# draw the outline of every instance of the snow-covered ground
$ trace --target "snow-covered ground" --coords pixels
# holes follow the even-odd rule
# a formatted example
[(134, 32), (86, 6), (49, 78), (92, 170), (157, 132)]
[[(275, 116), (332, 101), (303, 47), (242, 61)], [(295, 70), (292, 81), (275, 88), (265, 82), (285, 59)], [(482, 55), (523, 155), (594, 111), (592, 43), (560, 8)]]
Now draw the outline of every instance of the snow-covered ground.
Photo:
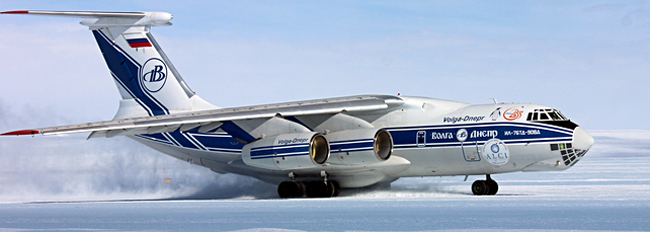
[[(18, 156), (0, 155), (3, 168), (0, 179), (0, 206), (0, 231), (99, 230), (132, 231), (225, 231), (243, 230), (260, 231), (272, 230), (329, 231), (357, 230), (380, 231), (411, 231), (416, 230), (463, 231), (650, 231), (650, 131), (590, 131), (597, 142), (589, 153), (573, 168), (560, 172), (516, 173), (493, 175), (501, 187), (497, 196), (471, 196), (470, 186), (473, 180), (484, 177), (471, 177), (464, 183), (464, 176), (451, 177), (405, 178), (394, 182), (391, 190), (363, 191), (346, 191), (342, 197), (329, 199), (297, 199), (283, 200), (274, 198), (275, 187), (243, 177), (214, 174), (201, 168), (180, 163), (144, 149), (135, 148), (136, 154), (128, 154), (108, 145), (99, 150), (96, 144), (90, 144), (90, 148), (81, 147), (65, 156), (48, 152), (66, 150), (66, 146), (82, 144), (66, 138), (40, 148), (28, 148), (34, 155), (22, 154)], [(166, 174), (174, 180), (172, 185), (158, 184), (163, 166), (167, 168)], [(13, 144), (0, 140), (3, 149), (13, 150), (15, 144), (24, 145), (23, 139)], [(68, 203), (25, 203), (30, 202), (54, 202), (98, 200), (102, 202)], [(30, 161), (43, 160), (30, 166), (23, 162), (12, 161), (17, 158), (24, 158)], [(58, 165), (40, 154), (45, 154), (63, 159)], [(176, 200), (132, 201), (120, 201), (124, 199), (171, 199)], [(98, 157), (104, 162), (92, 161)]]

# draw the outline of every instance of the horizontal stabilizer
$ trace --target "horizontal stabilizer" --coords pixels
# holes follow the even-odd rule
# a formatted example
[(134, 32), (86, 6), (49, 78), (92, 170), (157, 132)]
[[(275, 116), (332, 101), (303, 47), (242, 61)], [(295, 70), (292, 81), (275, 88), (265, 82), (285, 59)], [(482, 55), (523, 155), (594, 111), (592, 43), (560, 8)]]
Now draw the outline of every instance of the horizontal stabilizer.
[(89, 11), (85, 12), (79, 11), (36, 11), (18, 10), (16, 11), (10, 11), (0, 12), (3, 14), (28, 14), (50, 16), (62, 16), (66, 17), (87, 18), (110, 17), (129, 17), (140, 18), (145, 16), (145, 12), (99, 12)]
[(0, 12), (0, 14), (22, 14), (46, 16), (71, 17), (76, 18), (83, 18), (87, 19), (80, 22), (83, 25), (91, 27), (114, 26), (164, 26), (171, 25), (170, 20), (174, 17), (170, 14), (165, 12), (109, 12), (87, 11), (43, 11), (21, 10), (14, 11), (8, 11)]

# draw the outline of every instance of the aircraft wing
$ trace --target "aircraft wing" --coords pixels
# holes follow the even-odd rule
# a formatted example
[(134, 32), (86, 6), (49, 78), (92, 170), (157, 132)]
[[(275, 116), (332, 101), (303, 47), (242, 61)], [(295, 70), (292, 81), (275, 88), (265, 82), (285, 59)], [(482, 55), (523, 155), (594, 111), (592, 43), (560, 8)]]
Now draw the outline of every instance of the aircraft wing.
[(182, 132), (198, 128), (199, 132), (204, 133), (218, 128), (225, 122), (278, 117), (301, 116), (331, 114), (368, 111), (387, 109), (387, 107), (404, 104), (400, 97), (380, 95), (369, 95), (367, 96), (356, 96), (274, 104), (231, 108), (225, 108), (187, 113), (122, 119), (53, 127), (15, 131), (4, 133), (0, 135), (32, 135), (36, 134), (55, 135), (72, 133), (93, 132), (88, 138), (101, 137), (112, 137), (122, 135), (151, 134), (176, 131), (179, 127)]

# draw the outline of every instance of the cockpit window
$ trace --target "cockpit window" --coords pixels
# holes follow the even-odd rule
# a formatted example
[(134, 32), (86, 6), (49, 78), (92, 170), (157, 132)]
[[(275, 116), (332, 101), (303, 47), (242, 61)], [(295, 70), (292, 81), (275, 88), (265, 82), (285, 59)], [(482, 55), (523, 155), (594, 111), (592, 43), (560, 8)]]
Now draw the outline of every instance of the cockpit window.
[(548, 120), (549, 118), (546, 113), (542, 112), (540, 112), (540, 116), (539, 120)]
[(554, 112), (550, 112), (548, 113), (552, 120), (553, 119), (555, 121), (559, 121), (563, 119), (556, 113)]
[(555, 109), (543, 108), (541, 109), (535, 109), (531, 112), (529, 112), (527, 117), (527, 121), (538, 123), (548, 124), (565, 128), (571, 129), (575, 129), (578, 125), (572, 122), (559, 111)]
[(553, 109), (534, 109), (533, 113), (529, 111), (527, 119), (529, 121), (568, 121), (570, 120), (560, 113), (560, 111)]

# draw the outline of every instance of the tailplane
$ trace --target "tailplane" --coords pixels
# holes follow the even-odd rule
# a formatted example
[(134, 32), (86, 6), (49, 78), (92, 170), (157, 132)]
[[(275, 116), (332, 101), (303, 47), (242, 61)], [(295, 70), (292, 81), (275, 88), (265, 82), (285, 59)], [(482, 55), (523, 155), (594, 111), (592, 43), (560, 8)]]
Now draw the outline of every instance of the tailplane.
[(183, 112), (213, 109), (217, 108), (199, 97), (191, 90), (171, 63), (150, 32), (151, 26), (169, 26), (173, 15), (163, 12), (90, 12), (68, 11), (7, 11), (2, 14), (23, 14), (85, 18), (80, 24), (88, 26), (95, 38), (122, 98), (119, 109), (115, 118), (127, 118), (134, 117), (164, 115)]

